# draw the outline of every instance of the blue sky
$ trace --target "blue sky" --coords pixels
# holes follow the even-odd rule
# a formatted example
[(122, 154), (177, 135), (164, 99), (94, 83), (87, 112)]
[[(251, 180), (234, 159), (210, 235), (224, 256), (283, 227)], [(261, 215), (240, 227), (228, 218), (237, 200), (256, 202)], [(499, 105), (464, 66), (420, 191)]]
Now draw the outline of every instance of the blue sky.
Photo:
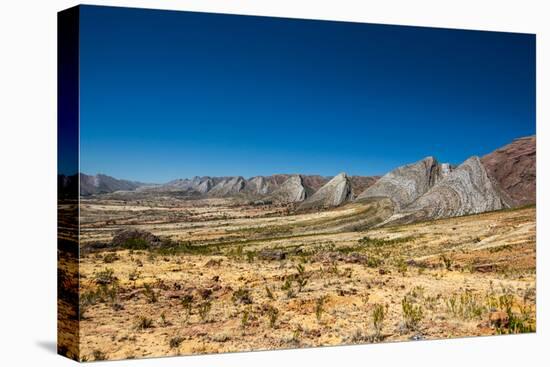
[(279, 173), (295, 173), (333, 175), (343, 171), (353, 175), (382, 174), (398, 166), (432, 155), (443, 161), (457, 164), (472, 155), (484, 155), (518, 137), (535, 134), (535, 39), (534, 35), (257, 17), (83, 6), (80, 20), (80, 101), (81, 171), (149, 182), (163, 182), (176, 178), (204, 175), (241, 175), (246, 177)]

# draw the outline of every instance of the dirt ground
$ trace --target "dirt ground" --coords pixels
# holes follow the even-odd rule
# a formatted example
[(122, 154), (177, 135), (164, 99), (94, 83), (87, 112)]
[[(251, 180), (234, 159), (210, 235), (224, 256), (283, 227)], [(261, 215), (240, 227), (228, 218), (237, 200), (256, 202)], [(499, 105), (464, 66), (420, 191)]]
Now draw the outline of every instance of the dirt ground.
[[(335, 210), (295, 214), (290, 207), (240, 205), (225, 199), (185, 201), (161, 200), (124, 201), (91, 199), (82, 201), (80, 273), (80, 360), (115, 359), (363, 343), (447, 338), (535, 331), (535, 294), (536, 224), (534, 207), (501, 211), (394, 227), (373, 228), (390, 208), (386, 202), (348, 205)], [(121, 228), (138, 228), (172, 241), (169, 248), (137, 250), (93, 250), (93, 243), (110, 241), (115, 231)]]

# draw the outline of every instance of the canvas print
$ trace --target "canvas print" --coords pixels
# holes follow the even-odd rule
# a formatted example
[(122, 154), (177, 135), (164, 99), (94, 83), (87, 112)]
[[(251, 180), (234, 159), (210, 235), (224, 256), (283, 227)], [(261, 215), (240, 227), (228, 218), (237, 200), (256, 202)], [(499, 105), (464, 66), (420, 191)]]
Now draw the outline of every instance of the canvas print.
[(80, 361), (105, 360), (440, 339), (536, 332), (536, 184), (535, 35), (512, 33), (93, 6), (79, 6), (58, 13), (59, 30), (58, 321), (58, 353)]

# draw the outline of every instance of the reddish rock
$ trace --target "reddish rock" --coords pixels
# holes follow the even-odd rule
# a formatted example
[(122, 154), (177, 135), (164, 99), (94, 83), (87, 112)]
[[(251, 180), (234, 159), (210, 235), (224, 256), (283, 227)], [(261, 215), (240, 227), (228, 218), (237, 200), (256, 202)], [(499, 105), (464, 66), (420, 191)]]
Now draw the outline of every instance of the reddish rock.
[(480, 159), (485, 168), (490, 179), (507, 198), (511, 206), (519, 206), (536, 203), (536, 136), (531, 136), (514, 140), (513, 142), (488, 154)]

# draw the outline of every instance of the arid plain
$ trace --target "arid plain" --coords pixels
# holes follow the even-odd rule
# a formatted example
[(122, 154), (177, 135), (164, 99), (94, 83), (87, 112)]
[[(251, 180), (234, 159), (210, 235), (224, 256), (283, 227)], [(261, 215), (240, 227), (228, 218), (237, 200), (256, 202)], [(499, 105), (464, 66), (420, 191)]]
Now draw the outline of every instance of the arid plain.
[[(111, 359), (377, 342), (445, 338), (535, 331), (535, 207), (527, 207), (404, 225), (361, 230), (366, 221), (377, 220), (370, 214), (384, 212), (385, 201), (367, 204), (351, 204), (327, 211), (293, 214), (288, 205), (236, 205), (231, 199), (182, 200), (172, 199), (125, 201), (110, 199), (82, 200), (80, 279), (81, 318), (80, 329), (82, 359)], [(86, 245), (110, 240), (121, 226), (149, 232), (171, 243), (158, 248), (140, 249), (144, 243), (132, 241), (125, 245), (136, 249), (101, 249)]]

